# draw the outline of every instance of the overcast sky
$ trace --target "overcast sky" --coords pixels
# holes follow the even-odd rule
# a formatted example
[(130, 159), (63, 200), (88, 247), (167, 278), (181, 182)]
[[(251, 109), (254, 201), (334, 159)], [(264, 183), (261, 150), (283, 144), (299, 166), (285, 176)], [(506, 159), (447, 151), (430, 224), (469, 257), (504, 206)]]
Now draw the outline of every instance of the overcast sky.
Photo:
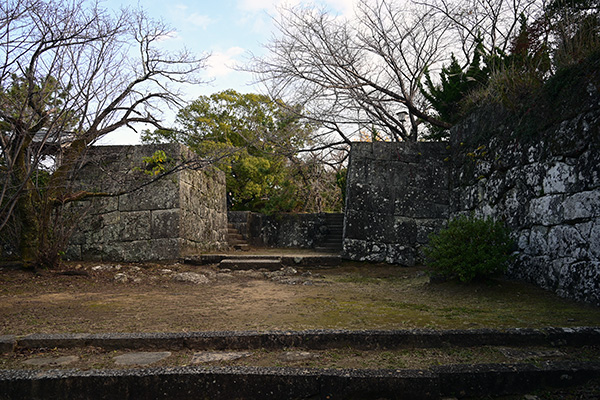
[[(188, 49), (199, 54), (207, 52), (212, 53), (208, 68), (205, 72), (206, 79), (213, 80), (211, 84), (187, 89), (187, 100), (191, 101), (201, 95), (207, 95), (230, 88), (243, 93), (252, 92), (260, 92), (260, 88), (252, 85), (252, 78), (249, 74), (231, 69), (236, 64), (244, 63), (249, 52), (256, 54), (263, 54), (262, 46), (273, 36), (272, 16), (276, 15), (278, 6), (284, 4), (296, 4), (302, 1), (263, 0), (144, 0), (139, 3), (153, 18), (161, 18), (174, 29), (174, 33), (165, 45), (175, 48), (185, 45)], [(310, 3), (316, 3), (337, 14), (352, 14), (354, 0), (315, 0)], [(108, 135), (102, 140), (101, 144), (131, 144), (139, 142), (139, 136), (130, 130), (121, 130)], [(121, 6), (133, 6), (138, 2), (122, 0), (106, 0), (102, 3), (105, 7), (117, 9)], [(167, 119), (174, 119), (174, 115)]]

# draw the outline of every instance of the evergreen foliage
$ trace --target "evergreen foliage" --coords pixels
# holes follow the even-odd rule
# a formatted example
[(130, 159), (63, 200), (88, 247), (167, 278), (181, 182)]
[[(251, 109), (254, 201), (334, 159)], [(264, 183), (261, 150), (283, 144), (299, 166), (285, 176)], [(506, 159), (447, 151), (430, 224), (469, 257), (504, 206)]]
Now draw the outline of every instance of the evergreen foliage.
[[(459, 121), (464, 115), (466, 110), (463, 105), (463, 101), (467, 95), (477, 88), (484, 86), (487, 82), (490, 74), (490, 70), (483, 61), (483, 46), (479, 43), (471, 61), (465, 68), (461, 67), (457, 59), (452, 54), (450, 65), (442, 67), (440, 74), (440, 84), (435, 84), (432, 80), (429, 71), (426, 72), (425, 79), (425, 86), (421, 85), (421, 92), (430, 104), (438, 119), (453, 124)], [(439, 139), (443, 137), (443, 131), (432, 126), (431, 131), (430, 138)]]
[[(252, 93), (242, 94), (231, 89), (206, 96), (202, 96), (179, 111), (176, 122), (180, 129), (147, 131), (142, 138), (145, 142), (159, 142), (163, 141), (183, 143), (204, 159), (209, 161), (225, 172), (229, 203), (231, 210), (245, 210), (266, 213), (300, 211), (338, 211), (341, 205), (339, 190), (335, 185), (335, 172), (325, 171), (324, 166), (309, 159), (301, 159), (295, 154), (308, 143), (313, 127), (300, 118), (298, 111), (266, 96)], [(311, 185), (319, 179), (332, 182), (329, 186), (323, 181), (318, 194)], [(314, 200), (318, 198), (322, 200), (319, 204)]]
[(463, 215), (450, 220), (447, 227), (436, 234), (430, 235), (429, 245), (424, 249), (428, 264), (434, 274), (447, 278), (457, 278), (463, 282), (469, 282), (475, 279), (485, 279), (504, 272), (510, 259), (513, 243), (509, 236), (509, 232), (503, 223), (489, 219), (481, 219)]

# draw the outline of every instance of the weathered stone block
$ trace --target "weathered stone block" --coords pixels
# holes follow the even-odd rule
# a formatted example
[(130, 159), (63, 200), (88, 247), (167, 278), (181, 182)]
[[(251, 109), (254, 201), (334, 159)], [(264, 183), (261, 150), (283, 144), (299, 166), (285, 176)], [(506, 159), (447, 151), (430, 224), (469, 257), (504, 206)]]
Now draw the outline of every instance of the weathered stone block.
[(417, 222), (412, 218), (396, 217), (394, 218), (393, 229), (394, 235), (386, 242), (406, 246), (410, 246), (414, 245), (418, 243), (417, 238)]
[(564, 193), (568, 191), (577, 181), (577, 177), (574, 171), (574, 167), (563, 162), (559, 162), (557, 161), (549, 167), (543, 180), (543, 189), (545, 194)]
[(131, 193), (127, 193), (119, 197), (119, 211), (129, 211), (152, 210), (177, 208), (180, 206), (179, 201), (179, 196), (178, 183), (172, 176), (158, 181), (154, 184), (142, 188)]
[(548, 241), (548, 236), (549, 228), (545, 226), (537, 225), (533, 227), (532, 226), (529, 237), (529, 241), (526, 248), (521, 248), (527, 253), (536, 256), (547, 254), (549, 254)]
[(406, 266), (414, 266), (417, 260), (416, 251), (413, 247), (403, 246), (395, 244), (387, 244), (387, 250), (385, 260), (387, 263), (398, 264)]
[(596, 218), (592, 223), (593, 224), (590, 230), (589, 239), (589, 250), (592, 256), (596, 260), (600, 260), (600, 218)]
[(173, 209), (167, 210), (159, 210), (151, 211), (151, 239), (166, 238), (175, 238), (180, 237), (180, 222), (181, 210), (177, 208)]
[(566, 197), (562, 205), (564, 210), (564, 217), (567, 221), (600, 217), (600, 190), (595, 190), (593, 191), (588, 191), (576, 193), (570, 196)]
[(548, 235), (548, 249), (551, 256), (558, 258), (570, 257), (581, 260), (585, 258), (586, 256), (588, 245), (586, 239), (584, 238), (576, 227), (568, 225), (558, 225), (550, 228)]
[(532, 225), (543, 225), (548, 226), (555, 225), (563, 221), (564, 215), (563, 195), (549, 195), (542, 197), (533, 199), (529, 202), (529, 206), (527, 222)]
[(439, 232), (446, 224), (445, 221), (437, 219), (418, 219), (415, 220), (417, 232), (416, 233), (416, 242), (420, 244), (425, 244), (429, 242), (429, 237), (431, 234)]
[(151, 211), (133, 211), (131, 212), (125, 212), (121, 213), (122, 228), (121, 233), (121, 240), (125, 241), (134, 240), (148, 240), (152, 238)]

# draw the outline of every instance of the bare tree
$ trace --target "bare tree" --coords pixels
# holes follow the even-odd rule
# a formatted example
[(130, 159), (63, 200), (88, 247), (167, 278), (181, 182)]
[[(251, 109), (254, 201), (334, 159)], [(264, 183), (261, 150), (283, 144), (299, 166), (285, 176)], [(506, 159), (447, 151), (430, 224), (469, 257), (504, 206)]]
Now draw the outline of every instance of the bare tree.
[[(0, 177), (2, 184), (0, 195), (0, 231), (12, 220), (19, 222), (21, 255), (27, 262), (35, 258), (53, 209), (70, 201), (82, 198), (91, 193), (74, 193), (69, 186), (70, 179), (87, 148), (104, 135), (119, 128), (139, 123), (160, 127), (161, 110), (167, 106), (180, 105), (177, 84), (186, 82), (201, 83), (197, 73), (206, 66), (207, 54), (197, 57), (185, 50), (173, 54), (161, 49), (159, 43), (173, 33), (162, 21), (151, 20), (142, 10), (123, 9), (113, 13), (101, 8), (98, 3), (84, 0), (8, 0), (0, 3)], [(51, 168), (46, 168), (42, 191), (33, 178), (44, 168), (44, 160), (50, 156), (54, 158)]]
[(546, 5), (546, 0), (515, 0), (511, 1), (501, 0), (415, 0), (416, 3), (428, 9), (440, 18), (446, 20), (450, 28), (448, 32), (456, 46), (455, 51), (462, 55), (462, 59), (468, 64), (478, 43), (481, 42), (487, 54), (498, 53), (502, 54), (507, 52), (515, 35), (519, 30), (521, 18), (533, 20), (540, 16)]
[(283, 9), (277, 24), (280, 34), (266, 46), (269, 55), (253, 59), (250, 69), (267, 85), (272, 96), (285, 99), (292, 104), (304, 104), (305, 116), (322, 124), (324, 137), (330, 138), (332, 132), (338, 133), (341, 143), (350, 143), (361, 129), (376, 130), (393, 140), (417, 140), (419, 123), (426, 121), (442, 127), (447, 125), (429, 116), (422, 106), (419, 84), (426, 70), (441, 59), (449, 44), (444, 38), (449, 25), (428, 8), (412, 5), (410, 9), (388, 0), (378, 0), (373, 3), (363, 3), (358, 9), (353, 20), (333, 16), (322, 10), (302, 7)]
[(300, 6), (281, 10), (281, 17), (275, 22), (279, 32), (266, 46), (267, 56), (254, 57), (248, 68), (256, 74), (259, 81), (265, 83), (272, 96), (284, 98), (289, 104), (304, 104), (305, 116), (323, 125), (320, 148), (350, 142), (362, 129), (387, 140), (417, 141), (422, 121), (441, 128), (449, 128), (450, 124), (435, 118), (420, 90), (426, 71), (433, 71), (449, 60), (452, 52), (466, 66), (471, 61), (477, 45), (480, 41), (488, 54), (501, 54), (508, 49), (512, 38), (518, 30), (521, 16), (532, 18), (543, 9), (544, 0), (517, 0), (508, 2), (503, 0), (416, 0), (401, 2), (389, 0), (361, 1), (352, 19), (340, 18), (320, 9)]

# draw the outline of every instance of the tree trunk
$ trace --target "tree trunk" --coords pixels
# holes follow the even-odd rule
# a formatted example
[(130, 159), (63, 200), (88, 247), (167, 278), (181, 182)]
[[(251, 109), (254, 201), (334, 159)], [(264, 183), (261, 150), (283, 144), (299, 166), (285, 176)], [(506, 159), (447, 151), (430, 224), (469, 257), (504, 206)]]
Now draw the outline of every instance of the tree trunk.
[(39, 227), (35, 203), (35, 189), (29, 173), (26, 147), (24, 146), (16, 158), (14, 178), (17, 186), (24, 185), (24, 191), (17, 201), (16, 208), (16, 216), (20, 226), (19, 245), (20, 256), (23, 262), (26, 267), (33, 267), (36, 263), (39, 240)]

